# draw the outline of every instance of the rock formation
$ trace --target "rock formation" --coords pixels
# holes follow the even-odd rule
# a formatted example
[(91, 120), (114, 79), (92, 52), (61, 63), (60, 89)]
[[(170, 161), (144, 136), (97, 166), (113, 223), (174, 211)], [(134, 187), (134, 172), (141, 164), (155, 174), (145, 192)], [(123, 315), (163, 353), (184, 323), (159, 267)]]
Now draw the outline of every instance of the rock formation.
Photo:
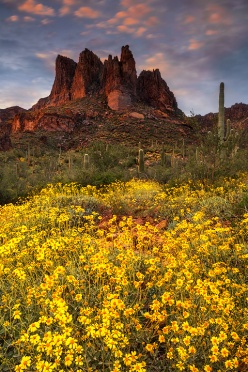
[(122, 111), (127, 109), (138, 100), (143, 101), (152, 106), (161, 110), (170, 111), (174, 112), (177, 108), (177, 104), (174, 95), (169, 89), (166, 83), (161, 77), (159, 70), (152, 71), (143, 71), (137, 79), (137, 75), (134, 57), (128, 45), (122, 47), (121, 52), (120, 61), (117, 56), (113, 58), (111, 55), (102, 63), (98, 56), (86, 48), (80, 55), (78, 64), (69, 58), (65, 57), (59, 55), (56, 60), (56, 70), (55, 79), (51, 93), (48, 97), (40, 99), (32, 108), (32, 110), (38, 110), (45, 107), (55, 105), (59, 105), (68, 101), (84, 97), (90, 94), (103, 94), (111, 110)]
[(29, 112), (17, 114), (13, 119), (12, 128), (12, 133), (27, 131), (44, 130), (48, 132), (62, 132), (71, 133), (77, 126), (80, 123), (85, 119), (85, 115), (78, 115), (71, 112), (62, 114), (45, 112), (41, 111), (29, 111)]
[(177, 103), (173, 93), (170, 90), (166, 83), (162, 78), (159, 70), (158, 69), (151, 71), (147, 71), (143, 70), (138, 78), (137, 88), (138, 94), (141, 100), (148, 104), (161, 110), (162, 111), (175, 111), (177, 108)]
[(111, 109), (119, 111), (129, 108), (131, 104), (135, 101), (136, 95), (137, 79), (137, 75), (135, 65), (135, 61), (132, 53), (129, 49), (128, 45), (122, 47), (120, 62), (117, 57), (112, 58), (111, 54), (104, 64), (103, 85), (104, 92), (107, 98), (108, 105)]
[(94, 93), (100, 90), (101, 84), (102, 74), (103, 68), (103, 64), (99, 58), (91, 51), (86, 48), (79, 56), (79, 61), (77, 65), (72, 85), (71, 90), (71, 99), (75, 99), (84, 97), (90, 93)]
[(12, 128), (11, 122), (14, 116), (19, 113), (23, 112), (27, 111), (26, 110), (18, 106), (14, 106), (4, 109), (0, 109), (0, 151), (5, 151), (9, 150), (12, 146), (10, 136)]
[[(175, 115), (177, 111), (177, 103), (174, 96), (161, 76), (159, 70), (147, 71), (143, 71), (137, 79), (137, 75), (135, 61), (132, 53), (127, 45), (122, 47), (120, 59), (116, 57), (109, 56), (103, 63), (98, 56), (91, 51), (87, 49), (80, 53), (78, 64), (69, 58), (59, 55), (56, 59), (55, 74), (55, 78), (51, 92), (49, 96), (41, 99), (25, 114), (21, 113), (16, 115), (13, 121), (13, 132), (24, 131), (32, 131), (40, 129), (51, 131), (62, 131), (69, 132), (74, 130), (75, 126), (73, 120), (78, 122), (73, 115), (65, 115), (65, 109), (62, 105), (87, 96), (92, 98), (99, 99), (104, 103), (107, 103), (110, 109), (122, 112), (128, 110), (135, 112), (135, 104), (144, 103), (160, 110), (166, 117)], [(50, 109), (46, 109), (51, 106), (57, 106), (58, 110)], [(86, 115), (79, 110), (82, 118)], [(80, 106), (79, 102), (74, 103)]]
[[(230, 118), (232, 128), (238, 128), (243, 129), (247, 126), (248, 122), (248, 104), (240, 103), (236, 103), (229, 108), (225, 108), (225, 121)], [(218, 118), (218, 113), (209, 113), (203, 116), (199, 115), (194, 116), (196, 117), (195, 118), (198, 122), (200, 125), (202, 129), (202, 131), (207, 131), (212, 129), (213, 125), (217, 122)]]

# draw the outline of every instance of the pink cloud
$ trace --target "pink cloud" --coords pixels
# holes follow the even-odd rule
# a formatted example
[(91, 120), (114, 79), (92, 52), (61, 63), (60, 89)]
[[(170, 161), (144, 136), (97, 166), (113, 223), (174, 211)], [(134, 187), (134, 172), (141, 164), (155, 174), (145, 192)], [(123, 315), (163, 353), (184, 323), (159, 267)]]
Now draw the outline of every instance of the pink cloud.
[(141, 18), (150, 13), (151, 12), (151, 8), (148, 6), (144, 4), (138, 4), (129, 8), (128, 13), (135, 17), (136, 16), (137, 18)]
[(76, 1), (74, 0), (63, 0), (63, 4), (65, 5), (69, 5), (69, 6), (77, 4), (76, 3)]
[(189, 24), (194, 22), (195, 21), (195, 17), (191, 15), (190, 15), (186, 17), (183, 22), (185, 24)]
[(60, 8), (59, 11), (60, 16), (64, 16), (65, 15), (70, 14), (71, 10), (72, 9), (68, 6), (64, 6)]
[(71, 13), (72, 11), (72, 6), (76, 4), (78, 2), (75, 0), (62, 0), (63, 4), (63, 5), (59, 10), (59, 14), (60, 16), (64, 16)]
[(222, 17), (223, 16), (219, 13), (212, 13), (209, 17), (209, 22), (212, 23), (219, 23), (221, 21)]
[(188, 47), (188, 50), (195, 50), (200, 49), (203, 45), (203, 43), (199, 41), (192, 39), (191, 38), (190, 43)]
[(121, 11), (117, 13), (116, 12), (115, 18), (123, 18), (127, 16), (128, 14), (129, 13), (125, 11)]
[(34, 17), (26, 16), (23, 18), (25, 22), (31, 22), (35, 21), (35, 18)]
[(16, 22), (20, 19), (19, 18), (17, 15), (13, 15), (6, 19), (8, 22)]
[(127, 7), (127, 8), (133, 5), (133, 0), (122, 0), (121, 3), (121, 4), (123, 7)]
[(138, 20), (134, 18), (128, 17), (124, 19), (123, 22), (124, 25), (133, 25), (139, 23), (139, 20)]
[(119, 25), (118, 27), (117, 25), (117, 30), (121, 32), (130, 33), (136, 32), (134, 31), (136, 30), (125, 25)]
[(216, 30), (212, 30), (210, 29), (206, 31), (205, 34), (206, 36), (210, 36), (218, 34), (218, 31)]
[(148, 26), (154, 26), (158, 24), (159, 23), (159, 19), (157, 17), (153, 16), (149, 17), (145, 22), (145, 24)]
[(228, 13), (227, 9), (224, 8), (218, 5), (211, 5), (207, 7), (208, 17), (208, 22), (212, 24), (229, 25), (232, 23), (232, 18), (230, 13)]
[(46, 25), (50, 23), (51, 23), (53, 22), (49, 19), (46, 18), (41, 20), (41, 24)]
[(55, 14), (55, 12), (53, 8), (42, 5), (44, 4), (38, 3), (37, 3), (33, 0), (26, 0), (23, 4), (18, 7), (19, 10), (22, 11), (33, 14), (39, 15), (54, 16)]
[(81, 7), (76, 11), (74, 13), (75, 15), (80, 18), (88, 18), (92, 19), (97, 18), (102, 14), (100, 12), (92, 9), (93, 8), (87, 7)]
[(135, 36), (139, 37), (143, 35), (147, 30), (145, 27), (139, 27), (137, 31), (135, 32)]

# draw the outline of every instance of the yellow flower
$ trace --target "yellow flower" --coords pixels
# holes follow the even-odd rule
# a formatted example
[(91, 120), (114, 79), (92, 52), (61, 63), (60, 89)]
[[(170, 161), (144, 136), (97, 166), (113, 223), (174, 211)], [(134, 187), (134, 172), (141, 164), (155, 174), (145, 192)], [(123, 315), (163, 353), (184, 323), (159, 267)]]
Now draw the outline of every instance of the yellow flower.
[(204, 366), (204, 371), (207, 372), (211, 372), (212, 371), (212, 367), (208, 365)]
[(221, 351), (220, 350), (222, 356), (226, 358), (229, 354), (229, 352), (226, 348), (222, 348)]
[(23, 356), (21, 360), (21, 361), (20, 365), (22, 369), (27, 369), (27, 366), (28, 368), (31, 364), (31, 357), (27, 356)]
[(75, 296), (75, 300), (78, 302), (80, 302), (82, 298), (82, 294), (78, 294)]
[(64, 359), (64, 363), (66, 366), (70, 366), (72, 364), (73, 360), (73, 355), (71, 354), (67, 354)]
[(155, 350), (156, 344), (154, 343), (152, 344), (147, 344), (145, 348), (146, 350), (153, 354), (154, 352), (154, 348)]

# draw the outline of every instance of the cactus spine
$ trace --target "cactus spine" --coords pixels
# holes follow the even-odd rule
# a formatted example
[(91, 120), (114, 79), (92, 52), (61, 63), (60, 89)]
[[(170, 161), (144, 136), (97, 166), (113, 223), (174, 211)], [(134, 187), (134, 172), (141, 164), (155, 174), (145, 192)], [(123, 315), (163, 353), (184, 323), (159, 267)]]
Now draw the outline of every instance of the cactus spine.
[(140, 148), (139, 150), (138, 161), (138, 169), (139, 173), (143, 173), (144, 171), (144, 153), (143, 149)]
[(224, 83), (222, 82), (220, 83), (219, 100), (219, 106), (218, 125), (218, 135), (220, 143), (222, 144), (225, 138), (225, 133), (224, 114)]

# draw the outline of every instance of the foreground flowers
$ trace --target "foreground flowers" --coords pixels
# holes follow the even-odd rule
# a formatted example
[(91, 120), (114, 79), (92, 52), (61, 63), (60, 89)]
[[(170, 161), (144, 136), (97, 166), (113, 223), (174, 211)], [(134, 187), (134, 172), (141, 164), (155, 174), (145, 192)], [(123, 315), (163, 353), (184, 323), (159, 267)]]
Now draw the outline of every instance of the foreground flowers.
[[(50, 186), (39, 194), (22, 204), (2, 206), (0, 216), (0, 362), (5, 371), (166, 371), (213, 371), (246, 370), (248, 366), (247, 258), (248, 214), (240, 215), (236, 222), (231, 224), (227, 217), (241, 200), (247, 189), (246, 176), (238, 180), (227, 180), (225, 187), (205, 188), (201, 185), (186, 185), (172, 188), (164, 187), (152, 182), (132, 181), (126, 184), (115, 184), (101, 191), (91, 187), (81, 189), (77, 184)], [(221, 198), (226, 207), (221, 213), (215, 205), (215, 198)]]

